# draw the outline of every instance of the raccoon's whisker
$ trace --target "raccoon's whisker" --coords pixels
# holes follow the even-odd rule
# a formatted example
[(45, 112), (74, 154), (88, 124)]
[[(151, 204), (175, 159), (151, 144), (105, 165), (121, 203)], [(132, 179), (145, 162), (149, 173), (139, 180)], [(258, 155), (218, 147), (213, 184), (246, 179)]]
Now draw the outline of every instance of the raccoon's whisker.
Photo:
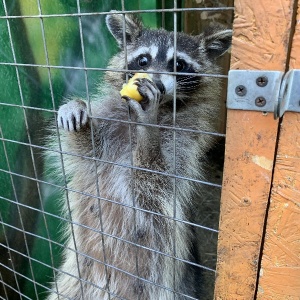
[(197, 81), (192, 81), (194, 82), (189, 81), (191, 82), (178, 82), (178, 90), (186, 91), (190, 91), (191, 89), (195, 89), (201, 86), (201, 82)]
[(186, 87), (195, 85), (199, 86), (200, 84), (200, 82), (198, 81), (191, 81), (193, 82), (189, 81), (191, 82), (178, 82), (178, 86), (184, 86)]
[(185, 79), (181, 79), (177, 81), (178, 84), (183, 85), (190, 85), (195, 83), (199, 83), (200, 81), (198, 79), (192, 80), (189, 78), (183, 78)]
[(180, 98), (177, 99), (186, 106), (187, 104), (184, 100), (184, 99), (180, 97)]

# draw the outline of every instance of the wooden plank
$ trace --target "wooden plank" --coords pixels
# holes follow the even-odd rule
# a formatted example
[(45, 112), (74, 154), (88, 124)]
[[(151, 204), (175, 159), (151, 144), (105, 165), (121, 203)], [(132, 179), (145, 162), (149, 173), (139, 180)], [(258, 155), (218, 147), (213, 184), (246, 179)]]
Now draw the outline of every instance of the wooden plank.
[[(257, 283), (258, 263), (260, 253), (264, 223), (271, 184), (278, 125), (278, 120), (274, 120), (273, 115), (250, 111), (239, 111), (229, 110), (227, 120), (226, 145), (221, 208), (217, 271), (215, 290), (215, 299), (253, 299)], [(235, 0), (235, 9), (234, 32), (231, 65), (231, 69), (242, 69), (285, 70), (292, 16), (293, 0), (267, 0), (259, 2), (248, 0)]]
[[(282, 121), (274, 174), (274, 178), (267, 224), (266, 235), (260, 272), (260, 276), (258, 288), (257, 299), (276, 299), (280, 300), (289, 299), (300, 299), (300, 113), (288, 112), (284, 116)], [(298, 10), (296, 28), (292, 46), (290, 65), (291, 69), (300, 67), (300, 3), (298, 3)]]
[(295, 32), (294, 35), (292, 44), (292, 48), (290, 62), (290, 69), (299, 69), (300, 67), (300, 24), (300, 3), (298, 3), (298, 7), (297, 11)]

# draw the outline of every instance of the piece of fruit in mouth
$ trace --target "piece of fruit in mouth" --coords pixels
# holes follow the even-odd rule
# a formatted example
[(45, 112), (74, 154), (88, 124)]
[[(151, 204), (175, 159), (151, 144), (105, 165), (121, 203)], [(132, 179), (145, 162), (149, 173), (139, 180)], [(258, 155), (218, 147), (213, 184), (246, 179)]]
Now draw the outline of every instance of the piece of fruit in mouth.
[(135, 100), (139, 102), (143, 99), (142, 95), (138, 92), (138, 88), (136, 84), (135, 84), (137, 79), (140, 78), (148, 78), (146, 79), (153, 81), (147, 73), (137, 73), (127, 82), (129, 83), (124, 84), (120, 92), (122, 98), (123, 96), (128, 97)]

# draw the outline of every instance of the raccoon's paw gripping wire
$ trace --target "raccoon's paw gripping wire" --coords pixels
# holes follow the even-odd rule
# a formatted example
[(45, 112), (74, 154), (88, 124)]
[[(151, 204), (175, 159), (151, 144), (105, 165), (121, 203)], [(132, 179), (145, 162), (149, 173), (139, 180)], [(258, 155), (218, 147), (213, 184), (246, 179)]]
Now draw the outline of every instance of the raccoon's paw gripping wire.
[(67, 131), (73, 132), (74, 131), (78, 131), (87, 125), (88, 121), (88, 116), (86, 103), (84, 101), (80, 100), (73, 100), (61, 106), (58, 111), (58, 118), (57, 116), (58, 127)]

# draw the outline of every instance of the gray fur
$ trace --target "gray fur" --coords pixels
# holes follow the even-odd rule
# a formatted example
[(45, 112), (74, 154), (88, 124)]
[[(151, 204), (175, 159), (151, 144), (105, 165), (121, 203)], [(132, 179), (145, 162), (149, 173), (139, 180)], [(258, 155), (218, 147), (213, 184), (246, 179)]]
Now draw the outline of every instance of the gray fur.
[[(218, 78), (208, 77), (195, 78), (177, 77), (176, 102), (176, 120), (173, 119), (174, 76), (154, 72), (168, 72), (173, 65), (165, 59), (172, 58), (174, 35), (164, 30), (151, 30), (143, 28), (140, 22), (130, 15), (125, 15), (126, 31), (126, 42), (123, 35), (124, 16), (120, 14), (107, 15), (106, 23), (121, 48), (120, 52), (111, 59), (109, 68), (125, 69), (125, 43), (129, 66), (138, 66), (133, 54), (142, 49), (152, 62), (141, 70), (150, 71), (153, 82), (145, 79), (139, 81), (139, 90), (145, 100), (139, 103), (131, 99), (122, 100), (119, 93), (125, 80), (124, 73), (108, 71), (99, 91), (90, 104), (90, 114), (86, 103), (81, 100), (73, 100), (59, 108), (58, 119), (61, 135), (62, 150), (72, 154), (63, 154), (65, 171), (69, 179), (68, 187), (75, 191), (68, 194), (71, 210), (78, 257), (76, 258), (74, 241), (71, 237), (64, 253), (65, 259), (56, 283), (60, 294), (71, 299), (137, 299), (145, 300), (167, 299), (190, 299), (179, 293), (198, 298), (195, 287), (199, 284), (192, 267), (182, 261), (174, 260), (173, 256), (185, 261), (195, 261), (191, 253), (193, 238), (191, 226), (186, 223), (172, 220), (175, 212), (177, 220), (192, 222), (197, 196), (203, 187), (188, 180), (166, 176), (170, 174), (196, 179), (204, 179), (203, 161), (206, 153), (213, 143), (213, 138), (209, 135), (192, 132), (175, 131), (171, 129), (160, 129), (154, 125), (160, 125), (211, 132), (216, 130), (218, 123), (220, 86)], [(190, 69), (197, 73), (219, 73), (219, 68), (214, 60), (226, 51), (230, 45), (231, 31), (215, 27), (197, 36), (191, 36), (181, 33), (177, 34), (178, 61), (189, 60)], [(47, 300), (59, 299), (54, 292)], [(135, 122), (144, 124), (128, 124), (128, 116)], [(82, 282), (78, 280), (77, 259)], [(57, 144), (53, 136), (52, 147)], [(70, 227), (66, 233), (71, 236)]]

